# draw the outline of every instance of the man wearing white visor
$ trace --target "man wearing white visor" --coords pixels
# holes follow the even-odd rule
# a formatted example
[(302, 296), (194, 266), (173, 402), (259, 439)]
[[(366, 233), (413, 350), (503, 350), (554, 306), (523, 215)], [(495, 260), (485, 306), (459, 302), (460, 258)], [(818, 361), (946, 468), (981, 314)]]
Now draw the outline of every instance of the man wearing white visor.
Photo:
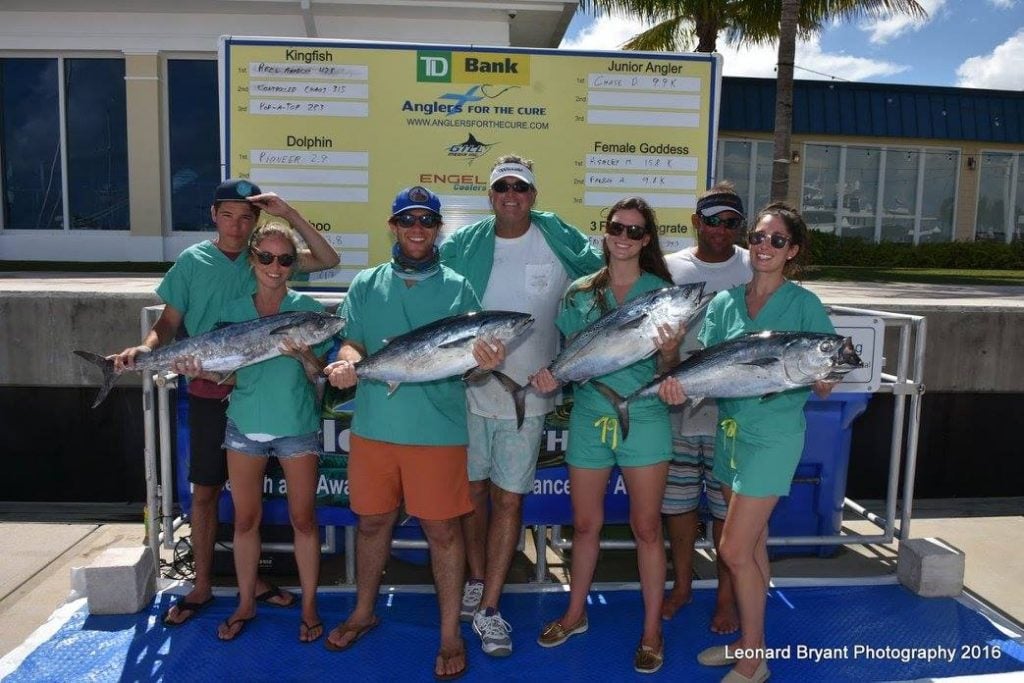
[[(531, 161), (511, 154), (498, 159), (490, 175), (488, 196), (495, 215), (457, 230), (440, 247), (442, 262), (465, 277), (481, 298), (484, 309), (510, 310), (530, 313), (537, 322), (508, 352), (502, 371), (521, 385), (528, 384), (528, 374), (548, 364), (557, 352), (558, 334), (554, 321), (559, 302), (569, 283), (602, 267), (603, 257), (577, 228), (562, 221), (555, 213), (533, 210), (538, 192)], [(464, 586), (461, 620), (472, 621), (475, 632), (481, 637), (483, 651), (492, 656), (511, 655), (510, 627), (497, 608), (520, 533), (523, 497), (532, 490), (545, 417), (553, 407), (553, 398), (527, 392), (524, 424), (518, 429), (508, 392), (491, 376), (485, 381), (467, 386), (469, 438), (468, 472), (474, 509), (463, 521), (470, 580)]]

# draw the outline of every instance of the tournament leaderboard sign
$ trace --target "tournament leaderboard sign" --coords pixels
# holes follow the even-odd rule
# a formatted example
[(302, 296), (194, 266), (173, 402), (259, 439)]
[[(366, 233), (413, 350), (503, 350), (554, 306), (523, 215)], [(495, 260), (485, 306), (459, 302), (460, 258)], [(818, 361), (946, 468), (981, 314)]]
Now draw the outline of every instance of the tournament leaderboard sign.
[(594, 239), (600, 238), (606, 208), (627, 195), (641, 195), (656, 209), (663, 248), (669, 252), (692, 243), (690, 217), (698, 195), (711, 181), (721, 79), (719, 55), (621, 52), (589, 52), (223, 36), (219, 48), (223, 161), (227, 176), (246, 177), (292, 202), (338, 250), (342, 262), (337, 268), (310, 276), (315, 288), (344, 288), (359, 270), (389, 259), (391, 242), (386, 223), (393, 197), (402, 187), (425, 185), (441, 196), (446, 233), (491, 214), (487, 195), (489, 170), (498, 156), (514, 153), (534, 160), (539, 192), (537, 208), (554, 211)]

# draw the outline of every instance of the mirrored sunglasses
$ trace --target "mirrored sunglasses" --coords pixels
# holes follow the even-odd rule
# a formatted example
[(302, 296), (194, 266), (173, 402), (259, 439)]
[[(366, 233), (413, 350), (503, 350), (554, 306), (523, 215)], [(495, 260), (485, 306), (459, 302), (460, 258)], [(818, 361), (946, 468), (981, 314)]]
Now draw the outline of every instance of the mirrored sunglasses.
[(296, 255), (290, 253), (280, 254), (276, 255), (268, 252), (261, 251), (252, 247), (252, 252), (260, 263), (264, 265), (270, 265), (276, 260), (281, 266), (286, 268), (292, 266), (297, 259)]
[(767, 232), (759, 231), (752, 231), (748, 233), (748, 243), (751, 245), (761, 245), (767, 238), (772, 247), (776, 249), (781, 249), (791, 242), (791, 238), (778, 233), (773, 233), (769, 235)]
[(606, 221), (606, 233), (612, 236), (619, 236), (625, 231), (627, 237), (632, 240), (641, 240), (647, 232), (646, 226), (640, 225), (628, 225), (613, 221)]
[(490, 187), (493, 191), (500, 194), (505, 193), (511, 190), (517, 193), (525, 193), (530, 191), (533, 187), (528, 183), (521, 180), (517, 180), (511, 183), (504, 180), (498, 180)]
[(738, 229), (742, 226), (744, 221), (742, 217), (724, 218), (716, 215), (706, 216), (702, 214), (698, 214), (702, 222), (709, 227), (724, 227), (730, 230), (734, 230)]
[(430, 229), (436, 228), (442, 221), (441, 216), (432, 213), (428, 213), (421, 215), (417, 215), (410, 213), (400, 213), (393, 217), (392, 221), (402, 228), (411, 228), (418, 222), (423, 228)]

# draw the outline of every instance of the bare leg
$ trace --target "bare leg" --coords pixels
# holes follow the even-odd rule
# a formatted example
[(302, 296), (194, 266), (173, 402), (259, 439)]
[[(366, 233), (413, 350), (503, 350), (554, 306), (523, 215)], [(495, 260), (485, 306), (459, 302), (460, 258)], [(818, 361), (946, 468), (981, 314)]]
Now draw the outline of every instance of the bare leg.
[(694, 548), (698, 531), (698, 512), (694, 510), (689, 512), (664, 516), (669, 539), (673, 568), (673, 587), (662, 607), (662, 618), (669, 621), (678, 610), (692, 600), (692, 583), (694, 572)]
[[(760, 566), (758, 556), (762, 551), (767, 562), (766, 544), (768, 519), (777, 501), (777, 497), (754, 498), (738, 494), (731, 497), (721, 541), (720, 553), (732, 576), (739, 614), (741, 634), (735, 646), (739, 648), (763, 648), (765, 644), (764, 635), (764, 620), (768, 574), (764, 567)], [(760, 663), (761, 659), (743, 659), (736, 664), (735, 671), (749, 678)]]
[(709, 627), (711, 631), (720, 634), (727, 634), (736, 632), (740, 626), (732, 577), (718, 550), (721, 546), (721, 539), (725, 521), (715, 518), (713, 522), (712, 530), (716, 554), (716, 566), (718, 582), (715, 611)]
[(661, 617), (666, 571), (666, 559), (660, 510), (664, 495), (668, 466), (668, 462), (648, 466), (622, 468), (630, 503), (630, 523), (637, 546), (637, 559), (642, 593), (645, 610), (642, 644), (656, 649), (660, 649), (662, 638)]
[(570, 479), (570, 496), (573, 512), (573, 540), (570, 576), (570, 602), (567, 610), (559, 620), (562, 625), (568, 627), (580, 622), (585, 613), (585, 606), (595, 571), (599, 552), (599, 538), (604, 518), (604, 497), (611, 468), (591, 469), (569, 466), (568, 468)]
[(239, 603), (234, 613), (218, 629), (218, 637), (228, 639), (233, 638), (243, 626), (237, 625), (228, 628), (227, 624), (255, 616), (256, 610), (254, 595), (261, 544), (259, 527), (262, 515), (262, 483), (268, 458), (251, 456), (228, 448), (227, 453), (228, 468), (235, 519), (234, 523), (233, 550), (235, 568), (239, 591)]
[(487, 557), (484, 592), (481, 603), (481, 609), (497, 608), (521, 529), (523, 495), (507, 491), (491, 483), (490, 488), (492, 511), (487, 540)]
[(458, 653), (461, 649), (461, 656), (442, 657), (440, 653), (435, 663), (435, 673), (439, 675), (453, 674), (465, 668), (466, 664), (464, 644), (460, 635), (459, 617), (465, 562), (465, 549), (460, 520), (455, 518), (448, 520), (420, 520), (430, 548), (431, 563), (440, 611), (441, 637), (440, 650), (446, 653)]
[(470, 579), (484, 580), (486, 573), (486, 561), (489, 515), (489, 508), (488, 491), (490, 487), (489, 480), (469, 482), (473, 511), (461, 518), (461, 524), (465, 541), (466, 553)]
[(317, 454), (310, 454), (279, 460), (286, 478), (289, 515), (294, 535), (294, 551), (302, 592), (302, 621), (306, 626), (300, 630), (300, 640), (311, 641), (318, 639), (323, 631), (318, 612), (316, 600), (320, 566), (320, 542), (315, 510), (315, 502), (318, 468)]
[[(212, 597), (212, 563), (218, 516), (217, 503), (222, 487), (193, 484), (192, 507), (190, 518), (191, 536), (191, 547), (193, 556), (195, 576), (192, 589), (183, 599), (191, 603), (201, 603)], [(170, 609), (167, 616), (167, 622), (174, 624), (183, 623), (190, 615), (184, 614), (175, 606)]]
[(369, 624), (375, 620), (375, 605), (383, 573), (388, 560), (393, 529), (399, 512), (397, 508), (390, 512), (377, 515), (360, 515), (357, 528), (356, 561), (357, 600), (355, 608), (344, 622), (328, 634), (328, 639), (335, 647), (345, 647), (357, 637), (356, 632), (340, 630), (344, 626), (361, 626)]

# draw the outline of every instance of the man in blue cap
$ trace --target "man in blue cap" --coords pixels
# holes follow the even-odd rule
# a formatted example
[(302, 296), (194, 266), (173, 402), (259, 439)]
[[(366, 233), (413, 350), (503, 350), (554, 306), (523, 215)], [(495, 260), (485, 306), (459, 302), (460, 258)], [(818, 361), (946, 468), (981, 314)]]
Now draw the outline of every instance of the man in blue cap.
[[(720, 484), (712, 474), (718, 411), (715, 400), (709, 399), (695, 407), (689, 404), (672, 408), (670, 412), (673, 430), (673, 453), (662, 508), (667, 528), (674, 573), (673, 589), (663, 603), (662, 615), (667, 621), (692, 599), (694, 545), (698, 532), (698, 508), (703, 497), (713, 518), (712, 534), (716, 550), (720, 541), (727, 508)], [(695, 211), (691, 218), (696, 244), (666, 256), (665, 261), (675, 284), (705, 283), (705, 294), (720, 291), (750, 282), (752, 276), (749, 252), (736, 244), (743, 234), (745, 219), (743, 202), (730, 181), (722, 181), (698, 196)], [(724, 634), (738, 631), (739, 623), (731, 577), (716, 552), (718, 577), (716, 608), (709, 627), (714, 632)], [(697, 337), (701, 320), (691, 322), (681, 348), (690, 351), (700, 347)]]
[[(128, 348), (112, 357), (117, 371), (133, 369), (136, 356), (174, 341), (182, 324), (189, 337), (204, 333), (217, 326), (224, 303), (249, 294), (256, 285), (247, 255), (249, 238), (262, 211), (284, 219), (301, 235), (308, 248), (298, 252), (298, 271), (311, 272), (331, 268), (339, 263), (338, 253), (299, 212), (273, 192), (264, 193), (257, 185), (246, 179), (233, 178), (224, 181), (216, 189), (210, 215), (218, 233), (214, 240), (205, 240), (184, 250), (158, 286), (157, 293), (165, 304), (161, 315), (140, 345)], [(226, 455), (223, 447), (229, 386), (194, 378), (188, 385), (190, 444), (189, 480), (192, 484), (191, 539), (195, 576), (192, 590), (163, 613), (163, 624), (178, 627), (212, 602), (212, 564), (218, 516), (218, 499), (227, 477)], [(260, 577), (256, 585), (257, 600), (276, 606), (291, 607), (296, 598)]]
[[(464, 674), (467, 664), (465, 646), (459, 633), (459, 605), (466, 554), (459, 518), (471, 510), (467, 472), (466, 391), (459, 377), (423, 383), (406, 383), (392, 393), (384, 382), (358, 381), (355, 368), (364, 357), (383, 348), (387, 340), (446, 317), (481, 309), (479, 299), (466, 279), (441, 263), (435, 242), (443, 224), (440, 199), (427, 188), (416, 186), (401, 191), (395, 198), (388, 224), (395, 241), (391, 261), (357, 273), (339, 314), (346, 319), (345, 340), (334, 362), (324, 368), (331, 384), (342, 389), (357, 385), (348, 464), (351, 509), (359, 515), (356, 567), (357, 604), (347, 619), (328, 634), (325, 647), (333, 651), (348, 649), (379, 623), (374, 610), (400, 504), (419, 520), (428, 542), (440, 614), (440, 648), (433, 667), (434, 678), (448, 681)], [(480, 369), (493, 370), (504, 360), (505, 350), (501, 342), (476, 340), (473, 353)]]

